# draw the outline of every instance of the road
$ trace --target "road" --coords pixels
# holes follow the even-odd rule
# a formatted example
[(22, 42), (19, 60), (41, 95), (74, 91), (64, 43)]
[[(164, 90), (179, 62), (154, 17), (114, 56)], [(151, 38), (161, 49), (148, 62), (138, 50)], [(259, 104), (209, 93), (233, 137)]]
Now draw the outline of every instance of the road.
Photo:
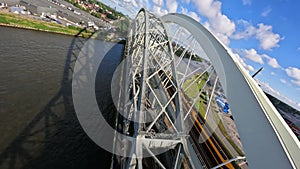
[[(96, 17), (95, 17), (88, 13), (80, 9), (65, 1), (61, 0), (56, 0), (57, 3), (55, 3), (51, 0), (20, 0), (20, 4), (25, 6), (25, 7), (31, 11), (33, 11), (37, 12), (37, 8), (40, 7), (48, 8), (53, 10), (57, 10), (57, 15), (65, 18), (75, 23), (79, 23), (81, 21), (87, 22), (91, 21), (95, 23), (97, 26), (104, 27), (108, 27), (112, 26), (108, 23)], [(81, 14), (75, 13), (73, 12), (76, 11), (80, 13)], [(72, 9), (73, 11), (72, 11), (68, 9)], [(63, 4), (64, 5), (59, 5), (59, 4)]]

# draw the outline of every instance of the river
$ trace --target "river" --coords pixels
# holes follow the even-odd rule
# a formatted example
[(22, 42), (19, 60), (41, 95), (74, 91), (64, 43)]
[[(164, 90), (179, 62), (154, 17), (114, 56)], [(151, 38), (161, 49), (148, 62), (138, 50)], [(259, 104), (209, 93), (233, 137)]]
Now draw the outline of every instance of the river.
[[(102, 149), (93, 142), (83, 131), (77, 119), (73, 106), (71, 89), (72, 71), (76, 58), (86, 40), (82, 38), (35, 31), (4, 27), (0, 27), (0, 68), (1, 72), (0, 83), (0, 168), (19, 168), (48, 169), (82, 168), (86, 169), (93, 168), (109, 168), (111, 161), (111, 154)], [(97, 97), (106, 101), (108, 108), (111, 104), (110, 92), (109, 90), (111, 77), (120, 60), (124, 46), (120, 44), (115, 44), (114, 49), (109, 52), (109, 59), (102, 60), (106, 66), (105, 71), (99, 71), (96, 80), (96, 84), (102, 84), (95, 89)], [(104, 109), (108, 111), (102, 113), (112, 125), (113, 124), (114, 114), (113, 116), (114, 107)], [(99, 42), (104, 44), (108, 42)]]

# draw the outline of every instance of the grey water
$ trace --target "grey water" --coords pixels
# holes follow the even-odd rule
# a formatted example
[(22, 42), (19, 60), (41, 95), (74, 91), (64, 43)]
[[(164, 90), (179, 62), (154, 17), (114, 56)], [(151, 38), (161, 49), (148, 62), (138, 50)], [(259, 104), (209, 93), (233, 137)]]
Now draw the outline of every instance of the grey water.
[[(80, 168), (88, 169), (91, 168), (109, 168), (111, 161), (111, 154), (102, 149), (93, 142), (85, 133), (78, 122), (72, 101), (72, 91), (71, 87), (72, 79), (72, 72), (76, 58), (87, 39), (77, 37), (20, 29), (4, 27), (0, 27), (0, 135), (0, 169), (11, 168), (51, 169)], [(113, 125), (114, 119), (114, 109), (111, 105), (110, 90), (110, 82), (113, 74), (121, 59), (124, 46), (121, 44), (115, 44), (112, 50), (108, 52), (103, 61), (106, 70), (97, 72), (95, 93), (98, 99), (107, 104), (103, 106), (103, 114), (111, 125)], [(104, 44), (108, 42), (100, 41)]]

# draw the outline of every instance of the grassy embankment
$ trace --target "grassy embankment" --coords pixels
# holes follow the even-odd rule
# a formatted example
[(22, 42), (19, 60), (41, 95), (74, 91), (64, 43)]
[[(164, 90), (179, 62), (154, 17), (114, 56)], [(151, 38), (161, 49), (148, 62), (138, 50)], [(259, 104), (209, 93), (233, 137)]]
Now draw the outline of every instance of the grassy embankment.
[[(184, 92), (190, 99), (194, 99), (205, 84), (205, 83), (208, 78), (208, 73), (206, 72), (201, 76), (203, 77), (198, 77), (200, 76), (199, 74), (194, 76), (189, 79), (187, 79), (184, 83), (182, 88)], [(232, 146), (235, 150), (240, 156), (243, 156), (244, 154), (234, 142), (230, 137), (227, 131), (226, 130), (224, 125), (218, 115), (215, 111), (213, 111), (215, 119), (215, 120), (218, 124), (218, 128), (220, 129), (224, 136)], [(196, 100), (194, 107), (196, 108), (202, 117), (204, 117), (206, 112), (205, 99), (204, 101), (203, 97), (198, 97)], [(202, 96), (204, 95), (202, 94), (201, 94)], [(221, 140), (218, 138), (217, 138), (217, 139)]]
[[(201, 90), (205, 83), (208, 77), (208, 73), (207, 72), (203, 74), (202, 77), (198, 77), (201, 75), (196, 75), (192, 77), (191, 78), (186, 80), (183, 84), (182, 88), (184, 92), (190, 99), (194, 99), (198, 94), (200, 90)], [(205, 109), (204, 100), (202, 97), (198, 97), (196, 100), (194, 107), (200, 112), (201, 116), (204, 117), (205, 115)]]
[[(68, 35), (78, 35), (78, 34), (82, 29), (77, 27), (71, 26), (68, 27), (64, 26), (54, 23), (35, 19), (28, 16), (18, 15), (19, 14), (6, 13), (0, 12), (0, 25), (27, 29), (42, 31), (56, 33)], [(86, 30), (81, 32), (79, 36), (85, 37), (89, 37), (92, 33), (91, 31)]]

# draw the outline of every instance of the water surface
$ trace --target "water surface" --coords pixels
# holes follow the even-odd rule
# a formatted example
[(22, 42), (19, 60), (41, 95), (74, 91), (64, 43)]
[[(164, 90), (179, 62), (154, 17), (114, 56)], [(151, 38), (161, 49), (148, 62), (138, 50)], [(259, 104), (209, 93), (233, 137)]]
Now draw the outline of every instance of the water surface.
[[(42, 32), (19, 29), (4, 27), (0, 27), (0, 71), (1, 69), (0, 81), (0, 168), (47, 168), (51, 169), (56, 168), (109, 168), (111, 155), (107, 152), (96, 145), (83, 131), (78, 121), (73, 107), (71, 91), (72, 71), (77, 56), (86, 39), (75, 37)], [(111, 124), (113, 121), (113, 108), (106, 108), (111, 105), (111, 100), (109, 96), (111, 76), (119, 62), (122, 54), (123, 45), (116, 44), (113, 51), (111, 50), (103, 61), (106, 62), (106, 71), (98, 71), (96, 84), (98, 84), (95, 90), (97, 97), (105, 101), (109, 105), (103, 105), (108, 111), (104, 112)], [(99, 42), (104, 44), (107, 42)]]

